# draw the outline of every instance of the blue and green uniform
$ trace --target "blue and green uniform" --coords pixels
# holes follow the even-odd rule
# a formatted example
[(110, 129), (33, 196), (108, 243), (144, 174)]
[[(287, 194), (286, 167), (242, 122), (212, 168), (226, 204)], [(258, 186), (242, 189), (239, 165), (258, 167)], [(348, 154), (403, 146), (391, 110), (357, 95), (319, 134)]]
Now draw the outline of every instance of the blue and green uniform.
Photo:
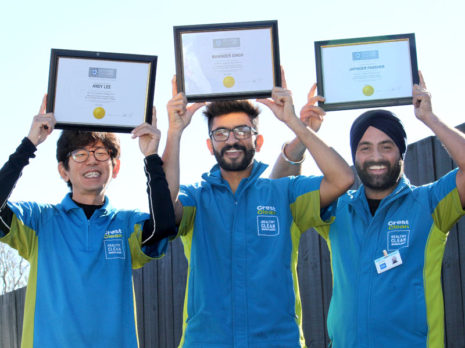
[(293, 348), (304, 346), (304, 341), (301, 324), (302, 316), (296, 268), (298, 249), (301, 232), (318, 225), (325, 225), (320, 216), (319, 189), (322, 177), (290, 177), (273, 180), (259, 177), (267, 166), (255, 161), (251, 175), (241, 181), (234, 195), (227, 182), (222, 179), (219, 167), (215, 165), (210, 172), (203, 175), (203, 181), (193, 186), (182, 186), (179, 198), (183, 206), (183, 215), (179, 229), (188, 263), (188, 275), (184, 311), (183, 334), (180, 345), (185, 348), (199, 347), (218, 348), (244, 347)]
[(138, 346), (132, 273), (132, 269), (141, 267), (154, 258), (162, 256), (166, 249), (169, 237), (175, 235), (174, 213), (166, 180), (161, 165), (161, 159), (155, 154), (144, 159), (147, 178), (150, 214), (129, 210), (117, 210), (111, 207), (107, 197), (102, 207), (93, 206), (81, 207), (68, 194), (59, 205), (42, 204), (31, 202), (6, 202), (24, 167), (34, 155), (36, 148), (26, 137), (19, 147), (0, 170), (0, 240), (18, 250), (19, 254), (30, 262), (30, 271), (26, 295), (22, 342), (22, 348), (86, 348), (91, 347), (134, 348)]
[[(59, 205), (46, 205), (34, 203), (7, 203), (14, 214), (9, 233), (0, 240), (18, 250), (19, 254), (30, 262), (30, 271), (26, 296), (23, 330), (22, 347), (45, 347), (49, 348), (78, 347), (137, 347), (137, 337), (131, 268), (139, 268), (152, 259), (141, 250), (142, 225), (148, 218), (148, 214), (139, 213), (132, 211), (118, 211), (111, 207), (107, 198), (103, 207), (95, 212), (89, 221), (82, 210), (67, 195)], [(159, 244), (158, 255), (153, 251), (152, 256), (161, 256), (167, 241)]]
[[(333, 276), (333, 292), (328, 315), (328, 332), (334, 348), (381, 348), (385, 347), (434, 348), (444, 347), (444, 314), (441, 281), (441, 265), (448, 232), (457, 221), (464, 214), (456, 186), (456, 169), (432, 184), (415, 188), (404, 176), (394, 191), (381, 201), (374, 215), (370, 213), (363, 185), (358, 191), (350, 191), (338, 200), (334, 222), (331, 226), (317, 227), (317, 231), (326, 239), (330, 251)], [(403, 264), (378, 274), (374, 261), (383, 256), (384, 249), (389, 254), (398, 250)]]

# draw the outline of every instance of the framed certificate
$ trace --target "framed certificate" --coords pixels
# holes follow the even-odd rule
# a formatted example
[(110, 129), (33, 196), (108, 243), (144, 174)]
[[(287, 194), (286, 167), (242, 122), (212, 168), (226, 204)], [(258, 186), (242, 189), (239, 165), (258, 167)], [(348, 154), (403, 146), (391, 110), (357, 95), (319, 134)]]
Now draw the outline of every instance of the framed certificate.
[(419, 82), (415, 38), (414, 34), (403, 34), (401, 35), (394, 35), (358, 38), (315, 42), (315, 47), (317, 78), (317, 85), (319, 94), (325, 97), (325, 101), (318, 104), (327, 111), (337, 110), (389, 106), (412, 104), (412, 85)]
[(189, 102), (234, 99), (265, 98), (271, 96), (272, 87), (281, 85), (277, 21), (263, 21), (259, 22), (252, 22), (183, 26), (174, 27), (177, 86), (179, 92), (184, 92)]
[(47, 106), (47, 112), (54, 112), (57, 123), (55, 128), (119, 132), (129, 132), (137, 126), (144, 122), (151, 123), (157, 56), (152, 56), (52, 49), (50, 67)]

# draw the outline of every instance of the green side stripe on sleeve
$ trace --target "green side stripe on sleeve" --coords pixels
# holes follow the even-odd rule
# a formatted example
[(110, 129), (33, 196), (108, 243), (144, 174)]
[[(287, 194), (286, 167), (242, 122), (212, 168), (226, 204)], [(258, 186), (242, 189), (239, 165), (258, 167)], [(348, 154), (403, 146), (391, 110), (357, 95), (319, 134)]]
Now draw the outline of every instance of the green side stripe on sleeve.
[(27, 226), (20, 220), (14, 215), (10, 228), (10, 231), (1, 241), (9, 245), (13, 248), (17, 250), (20, 255), (27, 260), (30, 261), (31, 258), (37, 247), (37, 238), (38, 238), (37, 234), (34, 230)]
[(443, 295), (441, 281), (441, 270), (443, 257), (449, 229), (450, 230), (460, 217), (465, 214), (461, 204), (457, 189), (455, 188), (439, 202), (432, 214), (434, 223), (429, 234), (425, 250), (425, 263), (423, 272), (428, 329), (427, 346), (437, 348), (444, 347), (444, 312)]
[(193, 229), (196, 213), (196, 207), (192, 206), (183, 206), (183, 212), (182, 219), (180, 223), (178, 231), (178, 235), (182, 236), (187, 234), (191, 232)]
[(298, 254), (298, 250), (302, 233), (311, 228), (319, 226), (326, 226), (333, 222), (334, 218), (331, 218), (330, 221), (322, 221), (320, 213), (320, 203), (319, 190), (315, 190), (304, 194), (300, 196), (289, 206), (294, 220), (291, 227), (292, 250), (291, 257), (291, 270), (293, 279), (293, 283), (295, 295), (295, 306), (296, 322), (300, 330), (300, 341), (302, 346), (304, 346), (305, 341), (302, 329), (302, 309), (298, 278), (297, 270)]
[(191, 206), (183, 207), (183, 216), (180, 224), (178, 233), (181, 237), (181, 240), (183, 244), (184, 252), (188, 264), (186, 286), (184, 301), (183, 312), (183, 317), (182, 336), (179, 345), (180, 348), (184, 345), (185, 337), (185, 331), (186, 331), (188, 315), (187, 310), (188, 286), (190, 277), (191, 269), (191, 255), (193, 236), (193, 232), (196, 213), (196, 208)]
[(322, 221), (320, 214), (320, 205), (319, 190), (309, 192), (298, 197), (290, 206), (291, 211), (295, 222), (300, 231), (304, 232), (313, 227), (327, 225), (331, 223), (334, 219), (333, 217), (328, 221)]
[(298, 275), (297, 271), (298, 255), (298, 251), (301, 237), (302, 233), (294, 222), (293, 222), (290, 229), (292, 244), (291, 260), (290, 264), (293, 281), (293, 285), (295, 296), (295, 305), (296, 323), (299, 328), (300, 334), (300, 343), (302, 347), (304, 347), (305, 341), (303, 333), (302, 324), (302, 307), (300, 293)]
[(461, 216), (465, 215), (465, 210), (462, 208), (457, 188), (453, 190), (441, 200), (434, 210), (432, 215), (434, 222), (438, 229), (439, 229), (445, 233), (448, 232)]
[[(330, 245), (329, 234), (331, 225), (327, 224), (328, 225), (319, 226), (315, 227), (316, 230), (320, 236), (324, 239), (325, 239), (328, 244), (328, 248)], [(335, 220), (334, 219), (334, 217), (333, 217), (331, 221)]]
[(436, 348), (444, 347), (444, 312), (443, 297), (441, 281), (441, 270), (444, 251), (448, 233), (441, 232), (434, 224), (429, 234), (425, 250), (425, 258), (423, 274), (427, 320), (428, 326), (427, 347)]
[[(142, 224), (135, 224), (134, 229), (130, 236), (128, 240), (131, 256), (132, 268), (137, 269), (143, 267), (144, 265), (152, 260), (152, 258), (144, 253), (141, 248), (142, 242)], [(160, 259), (161, 257), (164, 255), (160, 255)]]
[[(37, 287), (37, 276), (38, 262), (40, 262), (38, 251), (38, 245), (32, 247), (32, 253), (29, 258), (30, 266), (28, 281), (26, 292), (25, 301), (25, 306), (23, 324), (22, 339), (21, 348), (33, 348), (34, 328), (35, 314), (35, 310)], [(35, 243), (39, 243), (36, 237), (35, 239)]]

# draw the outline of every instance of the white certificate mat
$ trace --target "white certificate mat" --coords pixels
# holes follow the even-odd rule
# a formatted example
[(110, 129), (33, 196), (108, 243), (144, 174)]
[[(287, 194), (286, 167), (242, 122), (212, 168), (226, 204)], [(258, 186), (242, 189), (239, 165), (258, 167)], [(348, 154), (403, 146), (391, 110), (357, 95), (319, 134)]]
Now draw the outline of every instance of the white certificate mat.
[(55, 98), (54, 113), (57, 123), (76, 124), (93, 124), (103, 126), (121, 126), (134, 128), (144, 121), (146, 111), (150, 64), (143, 62), (126, 62), (107, 60), (98, 60), (63, 57), (58, 57)]
[(232, 93), (263, 90), (270, 90), (274, 87), (273, 70), (273, 60), (271, 28), (264, 29), (240, 30), (194, 33), (182, 33), (182, 45), (185, 91), (186, 95), (198, 95), (216, 93)]
[(325, 97), (324, 105), (344, 105), (348, 108), (396, 105), (407, 104), (411, 103), (413, 84), (417, 82), (416, 53), (414, 47), (412, 51), (412, 34), (405, 34), (408, 36), (399, 38), (358, 42), (352, 42), (357, 39), (341, 40), (318, 46), (320, 56), (319, 65), (317, 71), (319, 82), (319, 93)]
[(263, 98), (270, 97), (273, 87), (281, 85), (277, 28), (277, 21), (253, 22), (199, 25), (174, 27), (175, 42), (177, 87), (179, 92), (184, 92), (189, 101), (208, 101), (213, 100)]

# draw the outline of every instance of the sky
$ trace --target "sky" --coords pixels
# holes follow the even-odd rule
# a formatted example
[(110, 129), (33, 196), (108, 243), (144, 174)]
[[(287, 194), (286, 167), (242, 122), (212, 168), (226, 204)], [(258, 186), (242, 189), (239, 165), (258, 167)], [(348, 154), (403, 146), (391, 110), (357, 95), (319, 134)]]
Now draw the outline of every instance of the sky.
[[(274, 20), (278, 20), (280, 58), (297, 111), (305, 103), (308, 90), (316, 80), (314, 50), (314, 41), (394, 34), (415, 33), (419, 68), (433, 97), (433, 111), (449, 125), (455, 126), (464, 122), (464, 113), (461, 103), (464, 97), (463, 70), (460, 66), (465, 56), (463, 15), (465, 6), (462, 0), (444, 1), (419, 0), (381, 2), (360, 0), (348, 1), (333, 1), (291, 0), (286, 2), (273, 0), (239, 0), (228, 2), (205, 0), (194, 1), (118, 0), (82, 0), (78, 2), (49, 0), (39, 1), (2, 1), (0, 5), (0, 98), (2, 106), (2, 125), (0, 129), (0, 163), (4, 163), (28, 132), (32, 118), (38, 111), (42, 97), (47, 90), (51, 48), (153, 55), (158, 56), (154, 102), (158, 112), (158, 126), (162, 133), (160, 148), (161, 154), (166, 140), (167, 123), (166, 104), (171, 97), (171, 79), (175, 71), (173, 26), (197, 24)], [(49, 138), (38, 147), (37, 155), (25, 169), (10, 198), (14, 201), (23, 200), (58, 203), (69, 190), (58, 174), (55, 153), (59, 130), (55, 130)], [(147, 210), (146, 185), (143, 170), (143, 158), (136, 141), (126, 134), (121, 134), (122, 152), (120, 174), (110, 185), (107, 193), (115, 207)], [(195, 183), (216, 162), (206, 148), (207, 125), (201, 112), (197, 112), (183, 136), (181, 151), (181, 184)], [(365, 110), (364, 109), (328, 112), (319, 135), (351, 164), (349, 141), (349, 130), (353, 120)], [(259, 131), (264, 135), (265, 143), (256, 159), (272, 165), (284, 142), (293, 139), (293, 134), (263, 104)], [(389, 108), (404, 121), (409, 143), (432, 135), (431, 131), (415, 118), (411, 105)], [(303, 173), (308, 175), (321, 173), (308, 155), (303, 167)]]

